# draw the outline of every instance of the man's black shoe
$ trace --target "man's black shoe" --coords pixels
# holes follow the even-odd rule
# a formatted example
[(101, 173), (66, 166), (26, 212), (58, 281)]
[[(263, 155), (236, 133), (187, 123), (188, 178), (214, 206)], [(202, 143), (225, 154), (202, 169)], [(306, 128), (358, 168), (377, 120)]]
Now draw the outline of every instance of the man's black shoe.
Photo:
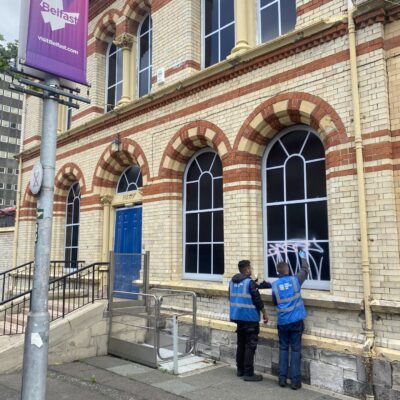
[(282, 387), (286, 387), (287, 383), (285, 379), (279, 379), (279, 386)]
[(246, 376), (246, 374), (243, 379), (245, 381), (251, 382), (255, 382), (262, 381), (263, 378), (262, 375), (254, 374), (250, 376)]
[(237, 370), (237, 376), (239, 377), (243, 377), (244, 373), (241, 371)]
[(301, 388), (302, 386), (301, 382), (299, 383), (293, 383), (292, 382), (291, 387), (293, 390), (297, 390)]

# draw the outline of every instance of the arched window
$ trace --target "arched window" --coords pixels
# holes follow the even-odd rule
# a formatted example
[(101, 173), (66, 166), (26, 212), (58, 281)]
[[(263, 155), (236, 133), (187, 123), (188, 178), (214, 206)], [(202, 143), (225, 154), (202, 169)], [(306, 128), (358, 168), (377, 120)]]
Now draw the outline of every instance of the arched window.
[(325, 163), (325, 153), (323, 145), (318, 136), (309, 128), (305, 126), (298, 126), (283, 132), (271, 143), (266, 152), (263, 161), (263, 187), (265, 254), (267, 276), (271, 278), (277, 277), (276, 264), (281, 261), (288, 261), (292, 273), (296, 273), (300, 267), (300, 261), (298, 255), (298, 249), (303, 248), (307, 250), (310, 267), (310, 287), (323, 288), (329, 288), (330, 273), (329, 268), (329, 250)]
[(296, 22), (296, 0), (259, 0), (259, 32), (260, 42), (266, 42), (282, 35), (294, 29)]
[(149, 93), (152, 85), (152, 19), (149, 14), (143, 21), (140, 27), (139, 32), (139, 66), (138, 70), (139, 94), (139, 98)]
[(106, 99), (106, 112), (112, 110), (122, 97), (123, 64), (122, 53), (122, 49), (118, 47), (112, 42), (109, 46), (107, 56), (107, 72), (108, 78), (107, 82)]
[(184, 179), (184, 243), (185, 277), (197, 279), (221, 279), (224, 272), (224, 245), (223, 222), (223, 191), (222, 164), (218, 155), (210, 149), (206, 149), (199, 152), (192, 158), (187, 167)]
[(203, 65), (206, 68), (225, 59), (228, 56), (235, 45), (235, 30), (234, 7), (234, 0), (203, 0), (203, 16), (202, 20), (203, 28)]
[(142, 176), (141, 171), (139, 166), (134, 165), (125, 169), (121, 175), (118, 182), (117, 187), (117, 193), (122, 193), (136, 191), (142, 187)]
[(76, 268), (77, 266), (76, 262), (78, 259), (79, 231), (80, 219), (80, 186), (78, 182), (75, 182), (71, 187), (68, 193), (67, 199), (66, 210), (65, 240), (65, 259), (67, 268)]

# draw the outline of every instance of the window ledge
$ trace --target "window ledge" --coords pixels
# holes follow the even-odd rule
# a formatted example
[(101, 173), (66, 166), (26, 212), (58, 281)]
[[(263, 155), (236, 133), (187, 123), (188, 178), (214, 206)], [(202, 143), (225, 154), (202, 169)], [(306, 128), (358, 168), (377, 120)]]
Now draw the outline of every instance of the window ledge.
[(374, 312), (393, 314), (400, 314), (400, 302), (394, 301), (377, 300), (373, 300), (372, 302), (371, 300), (371, 307)]
[[(181, 281), (158, 282), (154, 281), (150, 282), (150, 288), (158, 288), (178, 290), (192, 291), (199, 295), (207, 296), (226, 297), (228, 296), (228, 287), (226, 283), (222, 283), (198, 281), (179, 280)], [(359, 311), (363, 309), (362, 300), (345, 298), (318, 291), (318, 292), (306, 290), (302, 294), (305, 305), (318, 308), (347, 310), (352, 311)], [(262, 291), (262, 298), (264, 302), (270, 305), (272, 302), (272, 295), (271, 290)]]

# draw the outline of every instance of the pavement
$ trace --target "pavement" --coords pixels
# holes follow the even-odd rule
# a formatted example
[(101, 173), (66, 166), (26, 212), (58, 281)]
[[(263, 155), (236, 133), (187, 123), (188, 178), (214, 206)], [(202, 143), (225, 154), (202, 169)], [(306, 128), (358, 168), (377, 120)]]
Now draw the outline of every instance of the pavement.
[[(250, 400), (254, 399), (281, 400), (320, 400), (351, 399), (347, 397), (333, 394), (304, 385), (302, 389), (295, 391), (289, 388), (280, 388), (277, 384), (276, 378), (264, 374), (264, 381), (255, 383), (245, 382), (236, 376), (235, 369), (223, 363), (211, 364), (206, 368), (178, 376), (110, 356), (101, 356), (61, 365), (49, 367), (47, 385), (47, 400), (177, 400)], [(0, 400), (20, 400), (21, 373), (0, 376)]]

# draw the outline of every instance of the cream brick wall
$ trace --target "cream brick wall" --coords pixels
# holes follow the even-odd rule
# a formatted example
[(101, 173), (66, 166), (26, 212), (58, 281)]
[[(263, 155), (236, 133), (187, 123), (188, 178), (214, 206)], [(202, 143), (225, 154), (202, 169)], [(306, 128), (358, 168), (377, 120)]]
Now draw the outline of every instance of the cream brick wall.
[(14, 232), (14, 228), (0, 228), (0, 254), (1, 252), (0, 261), (0, 273), (6, 270), (13, 268), (13, 250)]
[[(82, 198), (90, 198), (97, 189), (92, 185), (96, 166), (103, 152), (118, 133), (138, 143), (146, 156), (149, 166), (151, 183), (157, 183), (162, 157), (171, 138), (185, 125), (194, 121), (205, 120), (222, 129), (232, 147), (245, 119), (262, 103), (279, 94), (291, 92), (305, 92), (321, 98), (336, 111), (344, 125), (349, 142), (331, 146), (326, 154), (354, 149), (352, 100), (349, 61), (338, 61), (335, 57), (348, 49), (347, 37), (343, 36), (311, 48), (198, 92), (190, 96), (153, 109), (61, 147), (58, 151), (56, 171), (69, 162), (76, 162), (83, 172), (87, 188)], [(361, 263), (357, 178), (354, 174), (355, 163), (330, 167), (327, 174), (336, 174), (327, 181), (330, 250), (331, 286), (329, 291), (304, 290), (305, 296), (338, 297), (344, 302), (361, 302), (363, 294)], [(366, 185), (372, 291), (374, 299), (398, 302), (400, 293), (399, 272), (399, 213), (400, 173), (387, 170), (371, 173), (370, 168), (394, 163), (384, 159), (376, 161), (366, 160)], [(381, 48), (358, 56), (363, 134), (400, 129), (399, 102), (400, 65), (395, 50), (385, 53)], [(226, 288), (226, 283), (236, 270), (238, 259), (251, 258), (257, 276), (265, 277), (264, 267), (261, 189), (238, 189), (224, 192), (225, 277), (219, 288)], [(151, 253), (151, 281), (156, 282), (181, 281), (183, 266), (182, 200), (163, 200), (149, 202), (145, 200), (143, 206), (143, 247)], [(188, 7), (182, 7), (183, 0), (173, 0), (154, 14), (154, 73), (158, 67), (173, 68), (177, 60), (200, 60), (199, 35), (194, 34), (199, 27), (199, 2), (192, 1)], [(309, 334), (359, 343), (362, 339), (362, 312), (358, 311), (328, 309), (310, 305), (306, 329)], [(79, 243), (79, 258), (88, 262), (99, 261), (101, 254), (103, 214), (101, 210), (86, 211), (83, 207)], [(94, 105), (104, 105), (104, 56), (94, 55), (89, 58), (89, 76), (92, 81), (91, 97)], [(395, 328), (398, 324), (397, 315), (377, 314), (376, 326), (379, 346), (396, 348)], [(395, 37), (400, 33), (400, 24), (396, 22), (383, 27), (380, 23), (357, 30), (358, 44)], [(223, 320), (227, 319), (227, 300), (218, 296), (202, 296), (199, 301), (199, 315)], [(334, 0), (299, 18), (296, 29), (326, 16), (331, 17), (344, 12), (347, 1)], [(21, 227), (19, 261), (26, 261), (33, 258), (34, 221), (23, 221)], [(55, 218), (53, 240), (53, 257), (63, 257), (65, 217), (60, 214)], [(382, 135), (365, 141), (365, 148), (396, 139)], [(175, 26), (169, 19), (170, 14), (180, 22), (180, 30), (174, 33), (175, 42), (169, 39), (170, 33)], [(170, 77), (166, 84), (185, 78), (191, 71), (184, 70)], [(233, 99), (211, 105), (211, 100), (224, 95), (232, 95)], [(247, 85), (264, 82), (256, 91), (247, 91)], [(29, 171), (23, 174), (23, 190), (28, 185)], [(77, 127), (92, 119), (92, 114), (77, 122)], [(327, 57), (331, 57), (330, 66), (318, 67)], [(208, 287), (209, 282), (194, 282), (199, 287)], [(97, 24), (99, 17), (90, 22), (90, 31)], [(123, 2), (114, 2), (110, 8), (120, 8)], [(31, 166), (35, 160), (24, 162), (24, 168)], [(101, 194), (110, 193), (113, 189), (106, 189)], [(268, 304), (273, 324), (273, 311)], [(291, 70), (296, 72), (284, 79)], [(260, 145), (259, 154), (266, 150)], [(191, 112), (182, 112), (191, 107)]]

